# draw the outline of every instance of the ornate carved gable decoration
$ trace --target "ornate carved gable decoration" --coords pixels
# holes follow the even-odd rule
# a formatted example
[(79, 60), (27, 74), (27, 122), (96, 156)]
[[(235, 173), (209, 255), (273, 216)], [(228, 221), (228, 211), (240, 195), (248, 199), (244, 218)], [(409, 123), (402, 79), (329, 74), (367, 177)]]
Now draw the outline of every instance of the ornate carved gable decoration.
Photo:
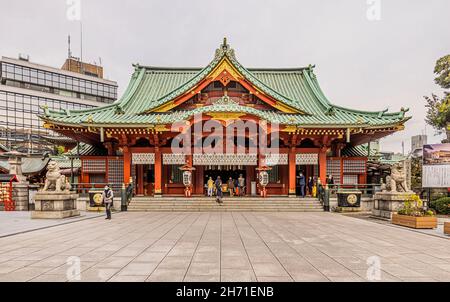
[(304, 112), (283, 103), (268, 94), (257, 87), (248, 79), (244, 76), (243, 71), (239, 70), (240, 67), (233, 62), (237, 62), (234, 52), (227, 43), (225, 38), (223, 43), (216, 51), (215, 58), (209, 65), (212, 69), (207, 68), (203, 71), (208, 73), (204, 75), (199, 74), (197, 77), (201, 76), (196, 84), (191, 84), (193, 87), (185, 91), (180, 95), (176, 96), (171, 100), (149, 111), (150, 112), (166, 112), (178, 106), (191, 98), (196, 94), (200, 93), (206, 86), (215, 81), (220, 81), (225, 87), (232, 81), (238, 82), (244, 87), (264, 102), (276, 109), (286, 113), (298, 113), (303, 114)]
[(132, 163), (135, 164), (154, 164), (155, 162), (155, 154), (153, 153), (132, 153)]
[(193, 164), (196, 165), (253, 165), (257, 165), (257, 154), (193, 154)]
[(220, 98), (213, 102), (214, 105), (228, 105), (232, 104), (235, 105), (239, 105), (239, 101), (234, 100), (228, 96), (226, 95), (224, 95), (224, 96)]
[(243, 80), (243, 76), (240, 73), (232, 64), (227, 58), (224, 58), (219, 64), (211, 73), (208, 77), (211, 81), (220, 81), (225, 87), (231, 80), (235, 81), (239, 82)]
[(300, 154), (296, 154), (296, 165), (317, 165), (318, 163), (318, 154), (314, 153), (302, 153)]

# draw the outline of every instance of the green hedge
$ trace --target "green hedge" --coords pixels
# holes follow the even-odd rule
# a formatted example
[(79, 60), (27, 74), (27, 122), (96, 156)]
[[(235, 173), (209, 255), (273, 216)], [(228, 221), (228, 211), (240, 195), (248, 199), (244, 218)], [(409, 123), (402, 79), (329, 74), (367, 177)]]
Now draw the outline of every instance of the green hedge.
[(439, 214), (450, 215), (450, 197), (444, 197), (440, 198), (431, 202), (431, 208), (433, 208)]

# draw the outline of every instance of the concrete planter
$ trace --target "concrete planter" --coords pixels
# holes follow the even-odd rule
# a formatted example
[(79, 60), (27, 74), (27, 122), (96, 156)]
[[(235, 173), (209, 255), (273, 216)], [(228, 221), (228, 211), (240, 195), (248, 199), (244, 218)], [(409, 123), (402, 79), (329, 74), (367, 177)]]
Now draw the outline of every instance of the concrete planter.
[(437, 228), (437, 218), (435, 217), (417, 217), (404, 215), (394, 214), (392, 216), (392, 223), (397, 225), (418, 229), (432, 229)]
[(444, 234), (449, 235), (450, 235), (450, 222), (445, 222), (444, 225)]

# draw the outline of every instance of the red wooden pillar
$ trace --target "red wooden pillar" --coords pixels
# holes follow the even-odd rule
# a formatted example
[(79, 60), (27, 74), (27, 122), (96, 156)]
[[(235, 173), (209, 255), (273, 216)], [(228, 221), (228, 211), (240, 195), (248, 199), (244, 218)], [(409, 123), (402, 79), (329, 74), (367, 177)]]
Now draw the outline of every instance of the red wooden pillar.
[(162, 194), (162, 155), (160, 150), (159, 147), (155, 147), (155, 153), (154, 176), (155, 180), (154, 191), (154, 196), (161, 196)]
[(124, 146), (123, 149), (123, 181), (127, 186), (130, 181), (131, 173), (131, 153), (128, 147), (129, 146)]
[(326, 178), (326, 170), (327, 172), (326, 166), (327, 160), (326, 155), (327, 149), (328, 148), (324, 147), (320, 149), (319, 154), (319, 177), (321, 180), (322, 184), (326, 185), (325, 184)]
[(196, 170), (193, 171), (194, 176), (196, 184), (195, 187), (195, 194), (199, 194), (203, 195), (204, 193), (204, 170), (203, 166), (197, 166)]
[(137, 165), (137, 177), (136, 175), (137, 183), (137, 194), (139, 195), (143, 195), (144, 193), (144, 165), (140, 164), (141, 165)]
[(253, 166), (246, 166), (246, 170), (245, 193), (246, 195), (250, 195), (251, 193), (251, 182), (255, 180), (255, 167)]
[[(259, 149), (258, 156), (258, 169), (259, 169), (264, 166), (265, 166), (266, 159), (265, 155), (261, 154), (261, 149)], [(259, 173), (261, 173), (261, 170), (258, 170), (258, 177), (256, 190), (258, 195), (262, 197), (264, 197), (265, 191), (264, 193), (263, 188), (259, 183)]]
[(295, 148), (290, 148), (289, 151), (288, 155), (289, 175), (289, 184), (288, 191), (289, 195), (294, 196), (296, 195), (296, 159)]

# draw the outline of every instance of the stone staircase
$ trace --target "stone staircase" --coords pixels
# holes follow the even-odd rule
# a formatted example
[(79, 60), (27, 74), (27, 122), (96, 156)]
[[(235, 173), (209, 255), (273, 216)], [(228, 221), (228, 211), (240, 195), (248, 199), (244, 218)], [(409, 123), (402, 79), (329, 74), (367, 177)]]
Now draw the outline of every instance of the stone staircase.
[(179, 197), (161, 197), (157, 198), (151, 197), (133, 197), (128, 207), (128, 211), (141, 212), (147, 211), (160, 212), (170, 212), (174, 211), (179, 212), (226, 212), (230, 211), (251, 212), (323, 212), (323, 207), (317, 199), (309, 198), (270, 197), (266, 198), (252, 197), (228, 197), (223, 198), (223, 205), (218, 205), (214, 198), (202, 197), (194, 197), (189, 198)]

